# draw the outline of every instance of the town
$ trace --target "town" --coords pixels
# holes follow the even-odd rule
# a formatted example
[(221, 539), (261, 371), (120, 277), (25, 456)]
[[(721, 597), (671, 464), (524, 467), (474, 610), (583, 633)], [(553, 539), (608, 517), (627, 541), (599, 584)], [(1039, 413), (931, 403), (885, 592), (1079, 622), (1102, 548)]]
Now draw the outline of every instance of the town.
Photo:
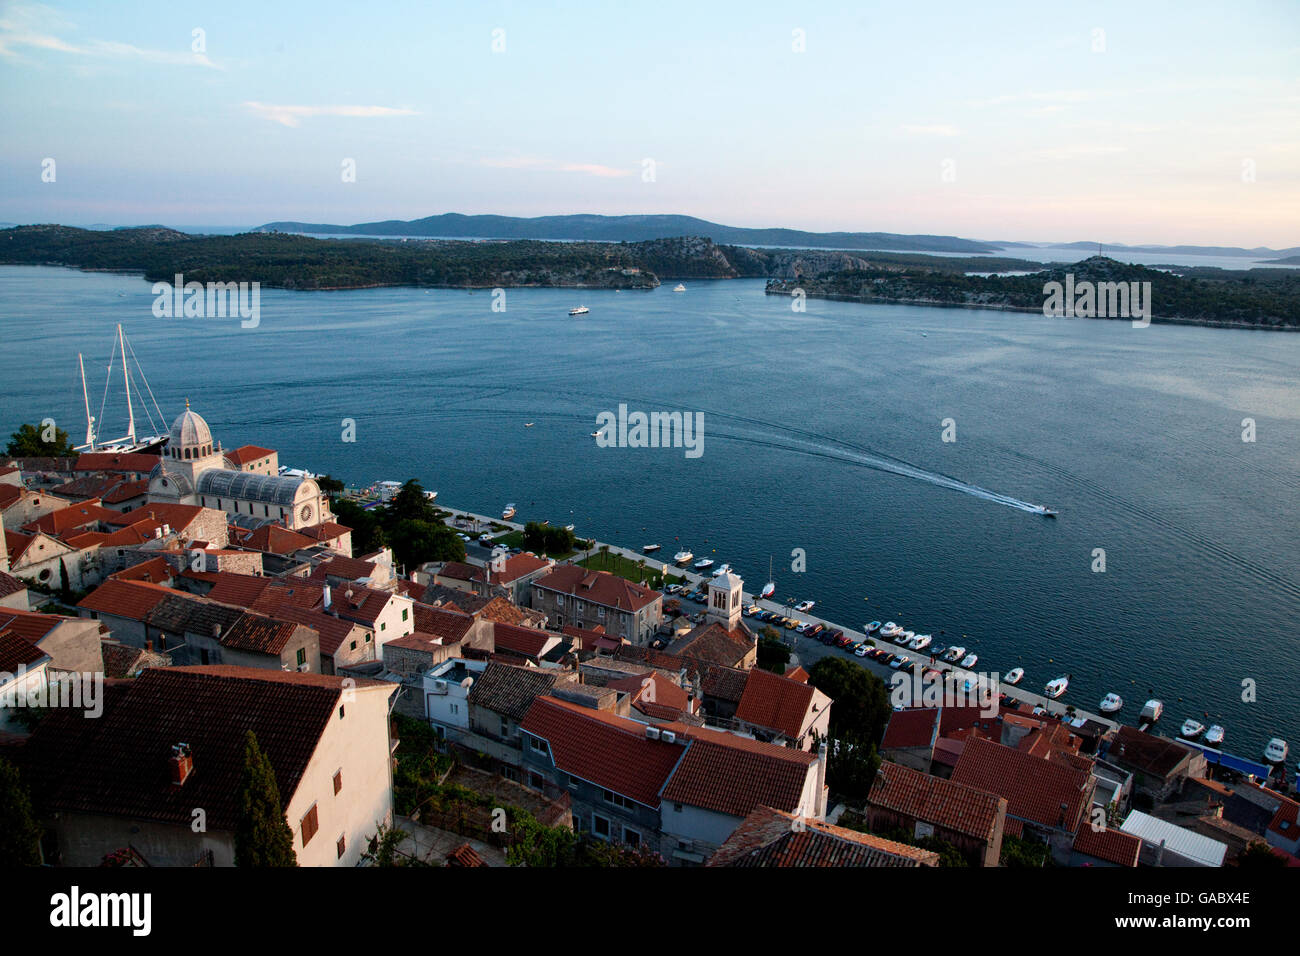
[[(1004, 692), (990, 699), (926, 692), (901, 703), (847, 640), (829, 642), (760, 625), (756, 600), (727, 566), (707, 576), (634, 557), (546, 523), (518, 524), (445, 508), (413, 480), (349, 492), (336, 480), (282, 467), (276, 450), (248, 444), (226, 449), (189, 401), (159, 441), (55, 456), (11, 454), (0, 460), (0, 778), (10, 866), (444, 866), (1300, 867), (1300, 803), (1249, 762), (1126, 725)], [(958, 677), (939, 666), (925, 670), (926, 686)]]

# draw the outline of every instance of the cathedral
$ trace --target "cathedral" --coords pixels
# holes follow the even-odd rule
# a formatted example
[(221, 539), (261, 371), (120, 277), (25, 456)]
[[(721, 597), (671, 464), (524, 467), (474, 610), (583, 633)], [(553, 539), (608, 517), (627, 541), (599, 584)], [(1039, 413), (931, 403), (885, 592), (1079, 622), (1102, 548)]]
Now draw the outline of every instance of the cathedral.
[(207, 422), (190, 408), (187, 400), (185, 412), (174, 421), (160, 462), (150, 473), (147, 497), (150, 502), (198, 505), (225, 511), (231, 524), (250, 529), (267, 524), (279, 524), (295, 530), (333, 519), (327, 499), (315, 481), (309, 478), (259, 474), (243, 471), (227, 458), (219, 443), (215, 445)]

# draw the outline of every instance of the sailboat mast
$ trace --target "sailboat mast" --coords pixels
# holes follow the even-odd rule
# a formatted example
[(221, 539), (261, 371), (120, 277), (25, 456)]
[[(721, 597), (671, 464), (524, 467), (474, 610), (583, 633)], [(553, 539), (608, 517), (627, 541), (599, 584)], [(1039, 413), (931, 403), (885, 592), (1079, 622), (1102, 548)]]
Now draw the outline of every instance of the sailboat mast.
[(94, 451), (95, 436), (93, 424), (94, 420), (90, 413), (85, 375), (84, 370), (84, 360), (80, 352), (78, 358), (83, 391), (83, 399), (85, 406), (87, 424), (86, 441), (86, 445), (90, 451)]
[(123, 372), (125, 387), (126, 401), (129, 419), (128, 437), (133, 446), (136, 442), (136, 434), (132, 399), (131, 399), (129, 371), (127, 363), (121, 323), (117, 323), (117, 328), (119, 339), (119, 346), (123, 360)]

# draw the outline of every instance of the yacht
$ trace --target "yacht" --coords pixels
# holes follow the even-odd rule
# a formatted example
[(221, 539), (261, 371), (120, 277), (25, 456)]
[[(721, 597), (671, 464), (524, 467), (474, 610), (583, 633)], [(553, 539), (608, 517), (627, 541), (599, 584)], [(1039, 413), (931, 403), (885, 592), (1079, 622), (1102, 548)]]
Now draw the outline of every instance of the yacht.
[(799, 612), (808, 612), (812, 610), (816, 602), (811, 600), (806, 600), (796, 605), (795, 610)]
[(1123, 706), (1123, 701), (1120, 696), (1112, 692), (1107, 694), (1101, 701), (1099, 707), (1101, 713), (1106, 714), (1112, 714), (1118, 712)]
[(1286, 741), (1277, 737), (1273, 737), (1269, 742), (1264, 749), (1263, 753), (1266, 762), (1277, 764), (1283, 764), (1287, 758), (1289, 749)]
[[(75, 447), (74, 451), (133, 453), (160, 455), (170, 436), (166, 433), (142, 437), (137, 435), (134, 402), (132, 390), (136, 375), (131, 370), (132, 361), (144, 387), (143, 392), (137, 385), (135, 398), (140, 399), (141, 409), (149, 421), (150, 428), (166, 429), (167, 425), (133, 349), (126, 341), (122, 326), (118, 323), (108, 367), (108, 375), (101, 404), (101, 414), (107, 400), (115, 363), (120, 354), (128, 425), (127, 433), (120, 438), (103, 440), (97, 431), (98, 419), (91, 415), (83, 359), (80, 352), (78, 358), (86, 418), (86, 443)], [(142, 396), (147, 393), (153, 402), (153, 409), (158, 415), (158, 426)]]
[(1225, 736), (1225, 730), (1221, 725), (1215, 724), (1210, 726), (1205, 735), (1205, 742), (1210, 745), (1217, 747), (1223, 743)]
[(1048, 682), (1045, 686), (1043, 695), (1051, 699), (1058, 699), (1065, 693), (1069, 685), (1069, 677), (1068, 676), (1059, 677)]
[(682, 284), (679, 283), (672, 291), (680, 293), (686, 291), (686, 287)]
[(695, 555), (687, 549), (683, 549), (674, 555), (674, 561), (676, 564), (683, 565), (692, 560)]
[(1182, 723), (1180, 730), (1180, 735), (1186, 739), (1192, 740), (1198, 737), (1205, 732), (1205, 725), (1193, 719), (1189, 718)]
[(1140, 715), (1140, 720), (1150, 723), (1154, 723), (1158, 721), (1163, 713), (1163, 702), (1157, 699), (1150, 699), (1144, 705)]
[(503, 511), (502, 516), (502, 520), (508, 520), (514, 517), (517, 512), (516, 505), (512, 503), (508, 503)]
[(764, 599), (770, 598), (774, 593), (776, 587), (772, 573), (772, 559), (770, 556), (769, 561), (769, 580), (762, 589), (759, 596)]
[(714, 566), (714, 560), (710, 558), (705, 557), (694, 563), (693, 568), (697, 570), (704, 570)]
[(573, 316), (588, 314), (590, 310), (585, 305), (581, 305), (568, 311), (568, 315)]
[(1017, 685), (1024, 679), (1024, 668), (1016, 667), (1006, 674), (1002, 679), (1003, 683), (1013, 686)]

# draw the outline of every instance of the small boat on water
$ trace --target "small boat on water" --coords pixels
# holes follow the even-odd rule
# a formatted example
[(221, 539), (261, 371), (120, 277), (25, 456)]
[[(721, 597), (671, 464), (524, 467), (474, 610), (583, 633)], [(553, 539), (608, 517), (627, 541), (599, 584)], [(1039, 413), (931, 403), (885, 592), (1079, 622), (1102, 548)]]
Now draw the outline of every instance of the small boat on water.
[(590, 310), (584, 305), (580, 305), (580, 306), (569, 310), (568, 315), (573, 316), (587, 314)]
[(945, 652), (942, 657), (943, 660), (954, 663), (966, 655), (966, 648), (961, 646), (951, 646)]
[(776, 587), (772, 573), (772, 559), (770, 556), (769, 561), (769, 580), (762, 589), (759, 596), (764, 599), (770, 598), (774, 594)]
[(795, 610), (799, 612), (808, 612), (812, 610), (816, 602), (811, 600), (806, 600), (796, 605)]
[(1150, 723), (1154, 723), (1158, 721), (1163, 713), (1163, 702), (1157, 699), (1150, 699), (1144, 705), (1140, 714), (1140, 719), (1145, 722)]
[(575, 530), (575, 524), (568, 524), (564, 526), (564, 530), (571, 532)]
[(1049, 509), (1044, 506), (1035, 506), (1032, 513), (1034, 513), (1044, 517), (1052, 518), (1056, 518), (1058, 514), (1056, 511)]
[(695, 555), (687, 549), (683, 549), (674, 555), (674, 563), (681, 565), (683, 565), (692, 560)]
[(517, 512), (516, 505), (512, 503), (508, 503), (503, 511), (502, 516), (502, 520), (508, 520), (514, 517)]
[(1191, 740), (1195, 739), (1205, 732), (1206, 726), (1193, 719), (1189, 718), (1183, 722), (1180, 728), (1180, 735), (1184, 738)]
[(712, 577), (716, 578), (732, 572), (732, 568), (729, 563), (725, 563), (713, 570)]
[(534, 427), (535, 422), (526, 422), (524, 425), (525, 428), (530, 428)]
[(1206, 744), (1217, 747), (1223, 743), (1226, 733), (1224, 729), (1221, 725), (1214, 724), (1210, 726), (1205, 735), (1205, 740)]
[(959, 665), (963, 668), (970, 669), (975, 667), (978, 662), (978, 655), (973, 652), (962, 659)]
[(699, 560), (694, 563), (693, 568), (697, 570), (704, 570), (713, 566), (714, 560), (706, 557)]
[(903, 628), (894, 622), (889, 621), (879, 628), (879, 635), (886, 638), (892, 638), (903, 632)]
[(598, 438), (602, 434), (600, 430), (590, 433), (590, 437)]
[(865, 626), (865, 633), (869, 635), (878, 632), (882, 626), (881, 622), (877, 621), (872, 621)]
[(647, 554), (656, 552), (660, 550), (661, 546), (658, 544), (651, 544), (643, 546), (642, 551)]
[(932, 635), (916, 635), (907, 645), (914, 650), (924, 650), (932, 643)]
[(1112, 692), (1107, 694), (1101, 701), (1099, 707), (1101, 713), (1106, 714), (1112, 714), (1117, 712), (1123, 708), (1123, 701), (1120, 696)]
[(1024, 670), (1020, 667), (1016, 667), (1010, 671), (1002, 678), (1002, 682), (1012, 686), (1018, 685), (1024, 679)]
[(681, 293), (686, 291), (686, 287), (682, 284), (679, 283), (673, 290), (674, 292)]
[(1289, 750), (1288, 742), (1278, 737), (1274, 737), (1268, 743), (1264, 749), (1263, 754), (1266, 762), (1276, 764), (1283, 764), (1287, 758)]
[(1050, 699), (1058, 699), (1065, 693), (1069, 685), (1069, 675), (1056, 678), (1048, 682), (1045, 686), (1043, 694)]

